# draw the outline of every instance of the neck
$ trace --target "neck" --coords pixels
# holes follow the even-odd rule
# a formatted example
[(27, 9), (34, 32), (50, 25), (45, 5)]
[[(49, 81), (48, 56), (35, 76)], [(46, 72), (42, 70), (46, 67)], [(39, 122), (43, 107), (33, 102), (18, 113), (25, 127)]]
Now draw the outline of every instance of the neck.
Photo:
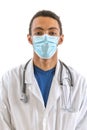
[(34, 65), (35, 65), (41, 69), (45, 71), (49, 70), (55, 67), (57, 63), (57, 51), (52, 58), (48, 59), (42, 59), (35, 54), (34, 53), (33, 61)]

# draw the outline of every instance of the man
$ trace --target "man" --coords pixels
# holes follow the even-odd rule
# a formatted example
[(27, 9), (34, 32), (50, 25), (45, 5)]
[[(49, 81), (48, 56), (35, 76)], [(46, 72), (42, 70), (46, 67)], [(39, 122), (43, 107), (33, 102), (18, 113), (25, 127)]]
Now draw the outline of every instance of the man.
[(30, 23), (29, 32), (27, 36), (29, 43), (32, 44), (34, 52), (33, 57), (25, 66), (23, 65), (10, 71), (3, 76), (0, 85), (0, 92), (1, 90), (0, 97), (0, 130), (87, 130), (87, 124), (86, 126), (87, 120), (87, 84), (84, 78), (74, 70), (72, 68), (68, 67), (62, 62), (58, 59), (58, 51), (57, 49), (58, 45), (62, 44), (64, 37), (62, 33), (62, 25), (59, 17), (54, 13), (50, 11), (44, 10), (37, 12), (33, 17)]

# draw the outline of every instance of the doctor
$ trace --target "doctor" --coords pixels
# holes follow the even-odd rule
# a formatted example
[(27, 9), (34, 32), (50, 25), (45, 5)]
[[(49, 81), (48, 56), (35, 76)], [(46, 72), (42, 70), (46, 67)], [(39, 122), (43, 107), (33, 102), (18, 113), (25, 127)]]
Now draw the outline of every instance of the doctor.
[(54, 13), (50, 11), (43, 10), (38, 12), (33, 16), (33, 17), (30, 23), (29, 29), (29, 33), (27, 36), (29, 42), (32, 46), (34, 51), (33, 57), (26, 65), (22, 65), (8, 72), (3, 76), (1, 81), (0, 84), (0, 130), (87, 130), (87, 84), (84, 78), (73, 69), (69, 67), (68, 67), (59, 60), (58, 59), (58, 51), (57, 49), (58, 45), (62, 44), (64, 37), (63, 33), (62, 32), (62, 25), (60, 20), (58, 16)]

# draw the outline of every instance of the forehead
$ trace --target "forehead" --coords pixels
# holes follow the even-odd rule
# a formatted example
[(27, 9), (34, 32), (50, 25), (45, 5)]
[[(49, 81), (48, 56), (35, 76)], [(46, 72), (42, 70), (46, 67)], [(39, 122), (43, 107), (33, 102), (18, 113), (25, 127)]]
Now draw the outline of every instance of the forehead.
[(55, 27), (59, 29), (59, 25), (57, 21), (57, 20), (54, 19), (50, 17), (46, 17), (38, 16), (40, 17), (36, 17), (33, 21), (32, 26), (32, 30), (36, 28), (37, 27), (43, 27), (41, 28), (45, 29), (52, 27)]

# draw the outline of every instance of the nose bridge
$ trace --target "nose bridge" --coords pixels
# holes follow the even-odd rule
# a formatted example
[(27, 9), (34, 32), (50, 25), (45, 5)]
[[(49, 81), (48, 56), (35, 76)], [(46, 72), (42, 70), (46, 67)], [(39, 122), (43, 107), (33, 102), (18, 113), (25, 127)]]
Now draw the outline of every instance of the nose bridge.
[(48, 34), (48, 29), (45, 29), (44, 32), (44, 34)]

